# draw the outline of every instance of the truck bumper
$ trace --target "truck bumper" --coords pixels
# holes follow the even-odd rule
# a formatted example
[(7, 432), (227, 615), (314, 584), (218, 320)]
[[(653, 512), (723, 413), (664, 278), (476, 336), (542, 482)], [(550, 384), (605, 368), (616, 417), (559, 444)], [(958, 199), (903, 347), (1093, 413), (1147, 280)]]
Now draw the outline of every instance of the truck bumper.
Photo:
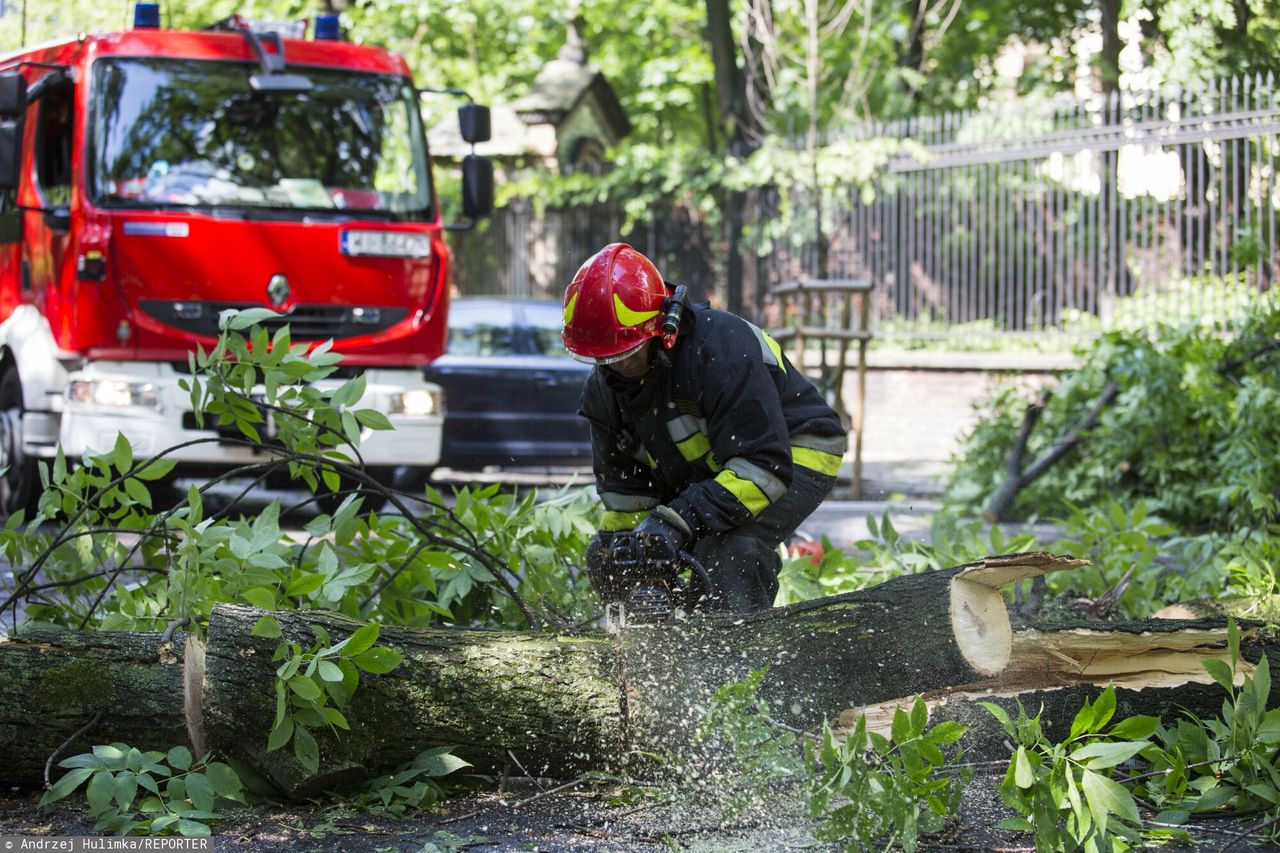
[[(272, 453), (269, 448), (249, 447), (224, 440), (213, 428), (208, 415), (201, 430), (194, 425), (189, 392), (178, 385), (186, 375), (163, 363), (95, 362), (69, 375), (68, 389), (76, 382), (113, 382), (137, 390), (138, 394), (120, 394), (122, 405), (105, 405), (100, 402), (79, 402), (64, 393), (58, 401), (61, 409), (59, 440), (66, 456), (78, 459), (88, 453), (110, 452), (118, 434), (123, 433), (131, 443), (135, 457), (153, 455), (174, 447), (167, 455), (176, 462), (230, 466), (261, 461)], [(363, 430), (359, 450), (366, 465), (382, 467), (432, 467), (439, 461), (442, 438), (443, 402), (440, 386), (424, 381), (419, 370), (373, 369), (366, 370), (367, 391), (356, 407), (378, 410), (392, 423), (394, 430)], [(394, 396), (416, 391), (429, 393), (436, 404), (430, 414), (410, 415), (392, 411)], [(336, 388), (346, 380), (336, 379), (316, 383), (322, 389)], [(28, 447), (33, 454), (51, 456), (52, 448)]]

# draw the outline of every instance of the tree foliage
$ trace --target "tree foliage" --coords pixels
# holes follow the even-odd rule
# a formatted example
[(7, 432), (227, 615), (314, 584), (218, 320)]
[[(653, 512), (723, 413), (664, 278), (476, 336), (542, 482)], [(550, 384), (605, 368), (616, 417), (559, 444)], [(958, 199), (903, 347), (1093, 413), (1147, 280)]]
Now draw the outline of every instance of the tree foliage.
[[(1280, 382), (1275, 367), (1280, 310), (1268, 299), (1249, 312), (1233, 335), (1196, 323), (1179, 326), (1161, 325), (1147, 333), (1117, 332), (1104, 335), (1083, 352), (1083, 366), (1064, 376), (1052, 390), (1028, 449), (1034, 457), (1093, 403), (1109, 380), (1120, 384), (1120, 394), (1079, 446), (1021, 494), (1015, 507), (1022, 515), (1063, 516), (1074, 506), (1095, 505), (1108, 496), (1129, 506), (1144, 498), (1151, 511), (1187, 530), (1239, 530), (1275, 522), (1280, 505), (1275, 486), (1280, 480), (1280, 463), (1269, 449), (1280, 445)], [(958, 507), (979, 508), (1005, 475), (1007, 457), (1016, 440), (1029, 400), (1028, 392), (1008, 386), (982, 406), (986, 413), (964, 441), (948, 489), (949, 500)]]

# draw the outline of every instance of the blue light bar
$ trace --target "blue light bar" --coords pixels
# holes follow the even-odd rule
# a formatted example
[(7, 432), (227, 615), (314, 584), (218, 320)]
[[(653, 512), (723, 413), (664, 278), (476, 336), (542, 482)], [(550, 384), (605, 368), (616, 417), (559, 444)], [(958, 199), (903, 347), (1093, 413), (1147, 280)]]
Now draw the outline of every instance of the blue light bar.
[(133, 25), (135, 29), (158, 29), (160, 25), (160, 8), (158, 3), (144, 3), (140, 2), (135, 5), (134, 21)]
[(314, 40), (340, 40), (339, 20), (339, 16), (335, 14), (316, 15), (315, 22)]

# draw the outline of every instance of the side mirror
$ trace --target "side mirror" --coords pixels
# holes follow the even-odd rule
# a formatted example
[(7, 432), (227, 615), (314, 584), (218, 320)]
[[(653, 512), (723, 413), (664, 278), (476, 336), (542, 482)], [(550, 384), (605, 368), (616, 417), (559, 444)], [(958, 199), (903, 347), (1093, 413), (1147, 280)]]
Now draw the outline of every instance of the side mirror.
[(18, 119), (25, 113), (27, 105), (27, 87), (25, 78), (19, 73), (15, 71), (0, 73), (0, 117), (11, 119)]
[(18, 123), (13, 120), (0, 121), (0, 191), (16, 190), (19, 184), (21, 159), (20, 132)]
[(63, 234), (67, 233), (71, 229), (72, 218), (70, 208), (64, 205), (44, 209), (43, 218), (46, 225), (50, 230)]
[(490, 108), (472, 102), (468, 102), (458, 107), (458, 114), (460, 133), (465, 142), (472, 144), (491, 140)]
[(494, 206), (494, 174), (493, 163), (489, 158), (473, 154), (464, 157), (462, 163), (462, 190), (463, 216), (472, 220), (485, 217), (492, 213)]

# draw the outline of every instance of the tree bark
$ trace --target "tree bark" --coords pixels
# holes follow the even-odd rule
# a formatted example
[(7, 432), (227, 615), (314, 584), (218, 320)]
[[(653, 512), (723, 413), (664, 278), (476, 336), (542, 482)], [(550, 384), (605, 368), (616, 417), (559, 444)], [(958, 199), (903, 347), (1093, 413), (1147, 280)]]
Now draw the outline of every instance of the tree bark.
[[(4, 744), (4, 761), (0, 781), (9, 785), (42, 783), (47, 759), (62, 747), (56, 760), (85, 751), (92, 745), (123, 742), (144, 750), (165, 749), (189, 742), (184, 712), (184, 634), (164, 641), (159, 633), (78, 632), (33, 630), (24, 632), (21, 640), (0, 641), (0, 744)], [(67, 740), (92, 721), (93, 725), (71, 743)], [(54, 769), (54, 779), (63, 771)]]
[[(301, 796), (402, 763), (422, 749), (443, 744), (482, 769), (504, 766), (512, 756), (531, 773), (564, 777), (586, 769), (621, 766), (634, 752), (676, 747), (690, 735), (713, 691), (724, 682), (743, 679), (752, 668), (769, 667), (768, 689), (763, 693), (794, 725), (811, 725), (843, 708), (997, 676), (1009, 662), (1012, 634), (1000, 587), (1019, 579), (1084, 563), (1044, 554), (997, 556), (951, 569), (896, 578), (871, 589), (754, 614), (695, 616), (684, 622), (629, 628), (619, 638), (503, 632), (382, 628), (379, 642), (400, 650), (405, 661), (386, 677), (365, 676), (346, 715), (352, 730), (333, 737), (320, 732), (321, 771), (309, 774), (287, 750), (264, 752), (275, 709), (273, 650), (277, 642), (249, 635), (263, 611), (228, 605), (215, 608), (209, 627), (204, 714), (210, 744), (251, 764), (291, 796)], [(310, 612), (276, 614), (288, 638), (307, 646), (314, 640), (308, 624), (322, 624), (336, 642), (359, 625), (342, 617)], [(911, 630), (911, 642), (903, 643), (903, 629)]]
[[(924, 693), (930, 701), (952, 704), (1000, 695), (1032, 697), (1051, 692), (1065, 710), (1077, 699), (1062, 689), (1100, 690), (1105, 684), (1167, 691), (1167, 705), (1186, 704), (1203, 676), (1200, 658), (1224, 655), (1224, 620), (1068, 625), (1014, 633), (999, 588), (1022, 579), (1084, 563), (1042, 553), (992, 557), (956, 568), (896, 578), (867, 590), (753, 614), (696, 616), (682, 622), (627, 628), (619, 637), (383, 627), (379, 643), (399, 649), (405, 661), (386, 676), (365, 675), (346, 713), (350, 732), (320, 733), (321, 770), (308, 772), (287, 749), (265, 752), (275, 708), (273, 651), (279, 641), (250, 635), (263, 611), (228, 604), (214, 608), (206, 644), (160, 643), (161, 635), (55, 632), (0, 644), (0, 731), (10, 748), (0, 783), (38, 782), (47, 757), (101, 710), (101, 719), (68, 750), (117, 741), (157, 750), (185, 742), (246, 763), (293, 797), (306, 796), (401, 765), (422, 749), (444, 744), (482, 769), (517, 763), (530, 774), (561, 777), (626, 764), (637, 751), (677, 751), (689, 740), (716, 688), (765, 666), (768, 670), (761, 692), (777, 721), (812, 730), (824, 719), (846, 721), (869, 705)], [(359, 626), (351, 619), (320, 612), (275, 613), (287, 638), (308, 647), (315, 640), (310, 625), (323, 625), (335, 643)]]

